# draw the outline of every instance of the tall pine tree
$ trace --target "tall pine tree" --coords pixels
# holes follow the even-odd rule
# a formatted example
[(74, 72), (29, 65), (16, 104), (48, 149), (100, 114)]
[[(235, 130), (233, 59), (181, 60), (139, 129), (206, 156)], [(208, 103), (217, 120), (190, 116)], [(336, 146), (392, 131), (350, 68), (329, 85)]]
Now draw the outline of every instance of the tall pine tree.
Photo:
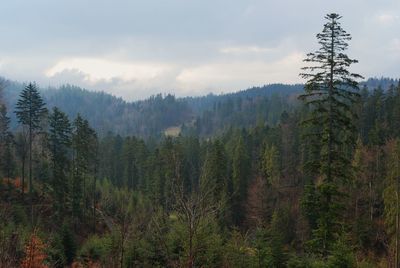
[(347, 69), (358, 60), (350, 59), (344, 52), (348, 46), (348, 41), (352, 38), (341, 26), (340, 22), (341, 16), (333, 13), (325, 16), (326, 22), (321, 33), (316, 34), (320, 47), (317, 51), (308, 54), (304, 61), (310, 65), (302, 68), (304, 72), (299, 75), (307, 80), (305, 87), (305, 93), (299, 97), (309, 108), (309, 116), (302, 123), (306, 130), (305, 137), (314, 146), (313, 151), (317, 150), (319, 155), (307, 162), (307, 167), (319, 178), (318, 189), (320, 193), (320, 213), (318, 221), (318, 226), (313, 232), (313, 243), (316, 249), (320, 250), (322, 254), (326, 255), (330, 248), (338, 229), (340, 207), (339, 199), (342, 194), (339, 188), (342, 182), (347, 181), (351, 176), (350, 168), (351, 164), (351, 150), (355, 143), (355, 113), (353, 107), (359, 96), (357, 79), (362, 78), (360, 75), (352, 73)]
[(250, 158), (246, 148), (244, 137), (240, 135), (233, 153), (232, 166), (232, 181), (233, 187), (232, 206), (233, 220), (236, 226), (240, 226), (244, 222), (245, 218), (245, 207), (244, 205), (247, 198), (247, 194), (250, 174)]
[(386, 226), (386, 230), (389, 237), (390, 245), (390, 253), (394, 258), (394, 267), (399, 267), (399, 257), (400, 253), (399, 251), (400, 245), (399, 241), (400, 229), (400, 182), (400, 139), (398, 138), (395, 140), (393, 140), (388, 143), (390, 150), (388, 154), (387, 169), (387, 174), (385, 180), (386, 187), (383, 192), (384, 206), (384, 217)]
[(66, 114), (65, 114), (56, 107), (54, 107), (52, 112), (49, 117), (49, 147), (51, 155), (53, 176), (52, 185), (54, 196), (56, 201), (55, 206), (60, 215), (61, 215), (65, 208), (66, 192), (68, 188), (67, 177), (67, 169), (69, 160), (68, 157), (68, 151), (71, 141), (71, 126)]
[(47, 113), (47, 109), (45, 108), (45, 104), (40, 95), (35, 84), (29, 83), (20, 94), (20, 98), (17, 103), (15, 112), (20, 123), (28, 128), (29, 136), (29, 189), (31, 208), (31, 224), (33, 224), (33, 195), (32, 172), (32, 148), (33, 140), (35, 135), (41, 128), (40, 122)]
[(72, 192), (72, 206), (73, 216), (78, 217), (81, 213), (82, 204), (85, 209), (89, 206), (87, 198), (88, 197), (86, 192), (87, 182), (90, 174), (93, 174), (94, 169), (94, 165), (96, 161), (97, 141), (97, 136), (95, 131), (90, 126), (87, 120), (83, 119), (79, 114), (73, 123), (72, 147), (73, 149), (73, 169)]
[(15, 166), (13, 150), (14, 140), (13, 136), (9, 128), (10, 123), (10, 119), (7, 115), (7, 111), (6, 106), (0, 103), (0, 174), (1, 174), (9, 179), (12, 177)]

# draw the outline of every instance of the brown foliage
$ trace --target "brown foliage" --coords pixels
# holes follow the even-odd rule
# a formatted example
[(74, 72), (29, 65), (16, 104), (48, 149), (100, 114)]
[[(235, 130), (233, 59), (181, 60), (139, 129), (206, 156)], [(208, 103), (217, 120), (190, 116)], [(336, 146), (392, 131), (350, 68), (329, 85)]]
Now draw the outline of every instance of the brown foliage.
[(47, 258), (46, 254), (44, 253), (45, 245), (37, 235), (35, 229), (25, 247), (25, 257), (22, 262), (21, 264), (21, 268), (47, 268), (48, 266), (44, 264), (44, 260)]
[(21, 188), (22, 182), (20, 178), (18, 176), (13, 182), (14, 186), (16, 189), (20, 189)]
[[(3, 178), (0, 182), (1, 183), (5, 185), (12, 185), (14, 188), (19, 189), (21, 188), (22, 182), (20, 178), (18, 177), (14, 179), (10, 178)], [(25, 188), (25, 192), (27, 190), (26, 186)]]

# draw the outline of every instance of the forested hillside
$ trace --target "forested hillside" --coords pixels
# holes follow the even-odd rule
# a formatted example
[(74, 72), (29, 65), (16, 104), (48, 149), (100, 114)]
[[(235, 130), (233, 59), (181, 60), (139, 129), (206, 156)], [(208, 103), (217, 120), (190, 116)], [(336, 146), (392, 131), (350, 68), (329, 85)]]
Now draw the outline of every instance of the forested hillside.
[[(174, 126), (184, 133), (194, 134), (203, 137), (208, 137), (218, 133), (222, 133), (231, 127), (254, 127), (258, 123), (265, 122), (269, 125), (275, 125), (279, 120), (282, 111), (289, 111), (297, 105), (297, 96), (303, 91), (303, 85), (272, 84), (261, 87), (256, 87), (233, 93), (218, 95), (210, 94), (203, 97), (193, 97), (177, 98), (172, 95), (157, 95), (145, 100), (133, 102), (129, 102), (106, 93), (89, 91), (72, 85), (66, 85), (59, 88), (49, 88), (40, 90), (46, 103), (47, 108), (58, 107), (62, 110), (72, 119), (79, 113), (86, 118), (101, 137), (109, 132), (125, 136), (134, 135), (145, 139), (154, 138), (158, 139), (164, 135), (165, 130)], [(13, 110), (20, 93), (24, 89), (24, 84), (4, 79), (4, 102), (9, 110)], [(372, 90), (379, 87), (386, 91), (393, 84), (397, 84), (398, 80), (386, 78), (375, 79), (371, 78), (361, 84)], [(17, 125), (17, 121), (14, 113), (9, 113), (13, 130)]]
[[(0, 267), (321, 267), (396, 267), (399, 262), (400, 131), (400, 82), (393, 79), (370, 79), (365, 82), (362, 76), (348, 71), (356, 61), (345, 54), (350, 36), (341, 28), (339, 14), (327, 14), (323, 32), (317, 36), (321, 48), (307, 56), (300, 74), (306, 81), (304, 85), (272, 85), (219, 96), (177, 98), (158, 95), (143, 101), (128, 102), (105, 93), (91, 92), (72, 86), (65, 86), (59, 89), (40, 90), (33, 82), (25, 85), (5, 81), (0, 90), (0, 231)], [(180, 135), (164, 135), (163, 130), (174, 126), (180, 128)]]

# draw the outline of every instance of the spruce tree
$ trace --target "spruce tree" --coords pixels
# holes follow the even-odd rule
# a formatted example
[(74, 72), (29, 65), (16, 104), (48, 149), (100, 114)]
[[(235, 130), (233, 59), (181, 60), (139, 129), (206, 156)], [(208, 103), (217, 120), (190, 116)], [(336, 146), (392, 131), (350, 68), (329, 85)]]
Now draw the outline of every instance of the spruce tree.
[(10, 123), (10, 119), (7, 115), (7, 111), (6, 106), (0, 103), (0, 169), (0, 173), (5, 176), (9, 179), (12, 177), (15, 166), (14, 156), (13, 151), (14, 139), (12, 134), (9, 128)]
[(306, 167), (319, 178), (318, 189), (320, 193), (320, 213), (318, 221), (318, 227), (313, 232), (313, 243), (316, 249), (320, 250), (324, 256), (330, 248), (335, 235), (338, 231), (338, 224), (340, 220), (340, 208), (339, 199), (342, 195), (339, 188), (340, 184), (349, 180), (351, 176), (350, 168), (351, 164), (351, 151), (355, 144), (355, 133), (356, 129), (355, 122), (356, 115), (353, 107), (359, 98), (357, 79), (363, 78), (347, 69), (358, 60), (351, 59), (344, 53), (348, 46), (348, 41), (352, 38), (341, 26), (340, 22), (341, 16), (334, 13), (325, 16), (326, 22), (321, 33), (316, 34), (320, 47), (317, 51), (308, 54), (304, 61), (310, 65), (302, 68), (304, 72), (300, 74), (302, 78), (307, 79), (305, 86), (305, 93), (299, 97), (309, 109), (309, 116), (301, 122), (306, 130), (304, 138), (313, 146), (312, 151), (318, 151), (318, 155), (307, 162)]
[(6, 106), (0, 103), (0, 141), (4, 141), (9, 132), (9, 129), (10, 119), (7, 115), (7, 111)]
[(236, 226), (241, 226), (245, 219), (245, 207), (244, 205), (247, 199), (247, 194), (249, 181), (250, 171), (250, 158), (246, 149), (246, 145), (243, 137), (240, 135), (233, 153), (232, 160), (232, 181), (233, 187), (232, 206), (233, 220)]
[(31, 208), (31, 224), (33, 224), (33, 194), (32, 171), (32, 148), (33, 140), (35, 135), (41, 128), (40, 122), (47, 113), (47, 109), (45, 108), (45, 104), (40, 95), (35, 84), (29, 83), (20, 94), (20, 98), (17, 103), (15, 112), (20, 123), (28, 128), (29, 136), (29, 162), (28, 160), (29, 168), (29, 189)]
[(202, 172), (200, 180), (200, 189), (204, 190), (206, 188), (213, 188), (213, 193), (212, 202), (219, 202), (223, 200), (231, 197), (233, 191), (232, 186), (233, 188), (232, 182), (228, 175), (227, 158), (225, 150), (221, 141), (217, 140), (208, 145), (207, 151), (204, 163), (202, 168)]
[(216, 140), (213, 142), (209, 142), (204, 162), (201, 169), (201, 173), (199, 183), (199, 191), (205, 192), (210, 189), (213, 191), (209, 198), (209, 203), (221, 204), (222, 210), (221, 217), (223, 218), (226, 225), (231, 225), (233, 222), (232, 203), (233, 187), (232, 176), (229, 176), (229, 171), (227, 163), (227, 155), (223, 144), (220, 140)]
[(399, 241), (400, 229), (400, 182), (400, 139), (398, 138), (389, 142), (388, 147), (390, 150), (388, 155), (387, 168), (387, 174), (385, 180), (385, 184), (386, 186), (383, 192), (384, 210), (384, 218), (386, 227), (386, 231), (389, 237), (391, 251), (390, 252), (393, 257), (395, 263), (393, 267), (399, 267), (399, 257), (400, 253), (399, 251), (400, 245)]
[(124, 186), (126, 186), (130, 189), (135, 189), (138, 185), (138, 171), (137, 164), (138, 160), (135, 154), (135, 143), (135, 139), (129, 137), (124, 140), (123, 149), (123, 153), (122, 155), (125, 168), (124, 169), (124, 174), (123, 178)]
[(68, 188), (67, 178), (68, 156), (68, 149), (70, 145), (71, 141), (71, 127), (70, 123), (66, 114), (65, 114), (56, 107), (54, 107), (52, 112), (49, 117), (49, 146), (51, 157), (53, 174), (52, 185), (56, 202), (55, 207), (57, 208), (58, 212), (62, 213), (65, 207), (66, 192)]
[(87, 120), (83, 119), (79, 114), (73, 123), (72, 147), (73, 149), (73, 169), (72, 192), (72, 206), (73, 214), (76, 218), (81, 212), (81, 207), (83, 204), (85, 208), (89, 207), (87, 203), (81, 201), (86, 201), (86, 186), (87, 179), (91, 172), (96, 160), (96, 156), (97, 136), (95, 131), (90, 126)]
[(279, 152), (276, 146), (272, 144), (273, 145), (267, 145), (264, 152), (262, 162), (262, 166), (263, 172), (269, 184), (275, 186), (275, 187), (279, 187), (281, 174), (280, 173), (280, 168), (279, 161), (280, 159)]

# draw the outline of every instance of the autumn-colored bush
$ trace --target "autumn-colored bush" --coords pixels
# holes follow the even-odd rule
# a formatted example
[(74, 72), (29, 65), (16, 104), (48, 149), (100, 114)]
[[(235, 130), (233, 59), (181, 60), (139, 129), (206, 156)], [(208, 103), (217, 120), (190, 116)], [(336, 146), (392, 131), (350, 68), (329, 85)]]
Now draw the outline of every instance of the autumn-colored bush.
[[(21, 189), (22, 183), (22, 182), (21, 178), (18, 177), (14, 179), (12, 178), (3, 178), (0, 182), (0, 184), (7, 185), (11, 185), (15, 188), (17, 189)], [(24, 190), (26, 192), (28, 190), (26, 186), (25, 185)]]
[(37, 237), (37, 235), (36, 229), (32, 234), (26, 246), (25, 247), (25, 257), (22, 262), (21, 264), (21, 268), (46, 268), (48, 267), (44, 262), (47, 256), (44, 252), (45, 246), (44, 244), (38, 236)]
[(15, 188), (20, 189), (22, 184), (22, 182), (20, 178), (18, 177), (14, 179), (13, 182)]

